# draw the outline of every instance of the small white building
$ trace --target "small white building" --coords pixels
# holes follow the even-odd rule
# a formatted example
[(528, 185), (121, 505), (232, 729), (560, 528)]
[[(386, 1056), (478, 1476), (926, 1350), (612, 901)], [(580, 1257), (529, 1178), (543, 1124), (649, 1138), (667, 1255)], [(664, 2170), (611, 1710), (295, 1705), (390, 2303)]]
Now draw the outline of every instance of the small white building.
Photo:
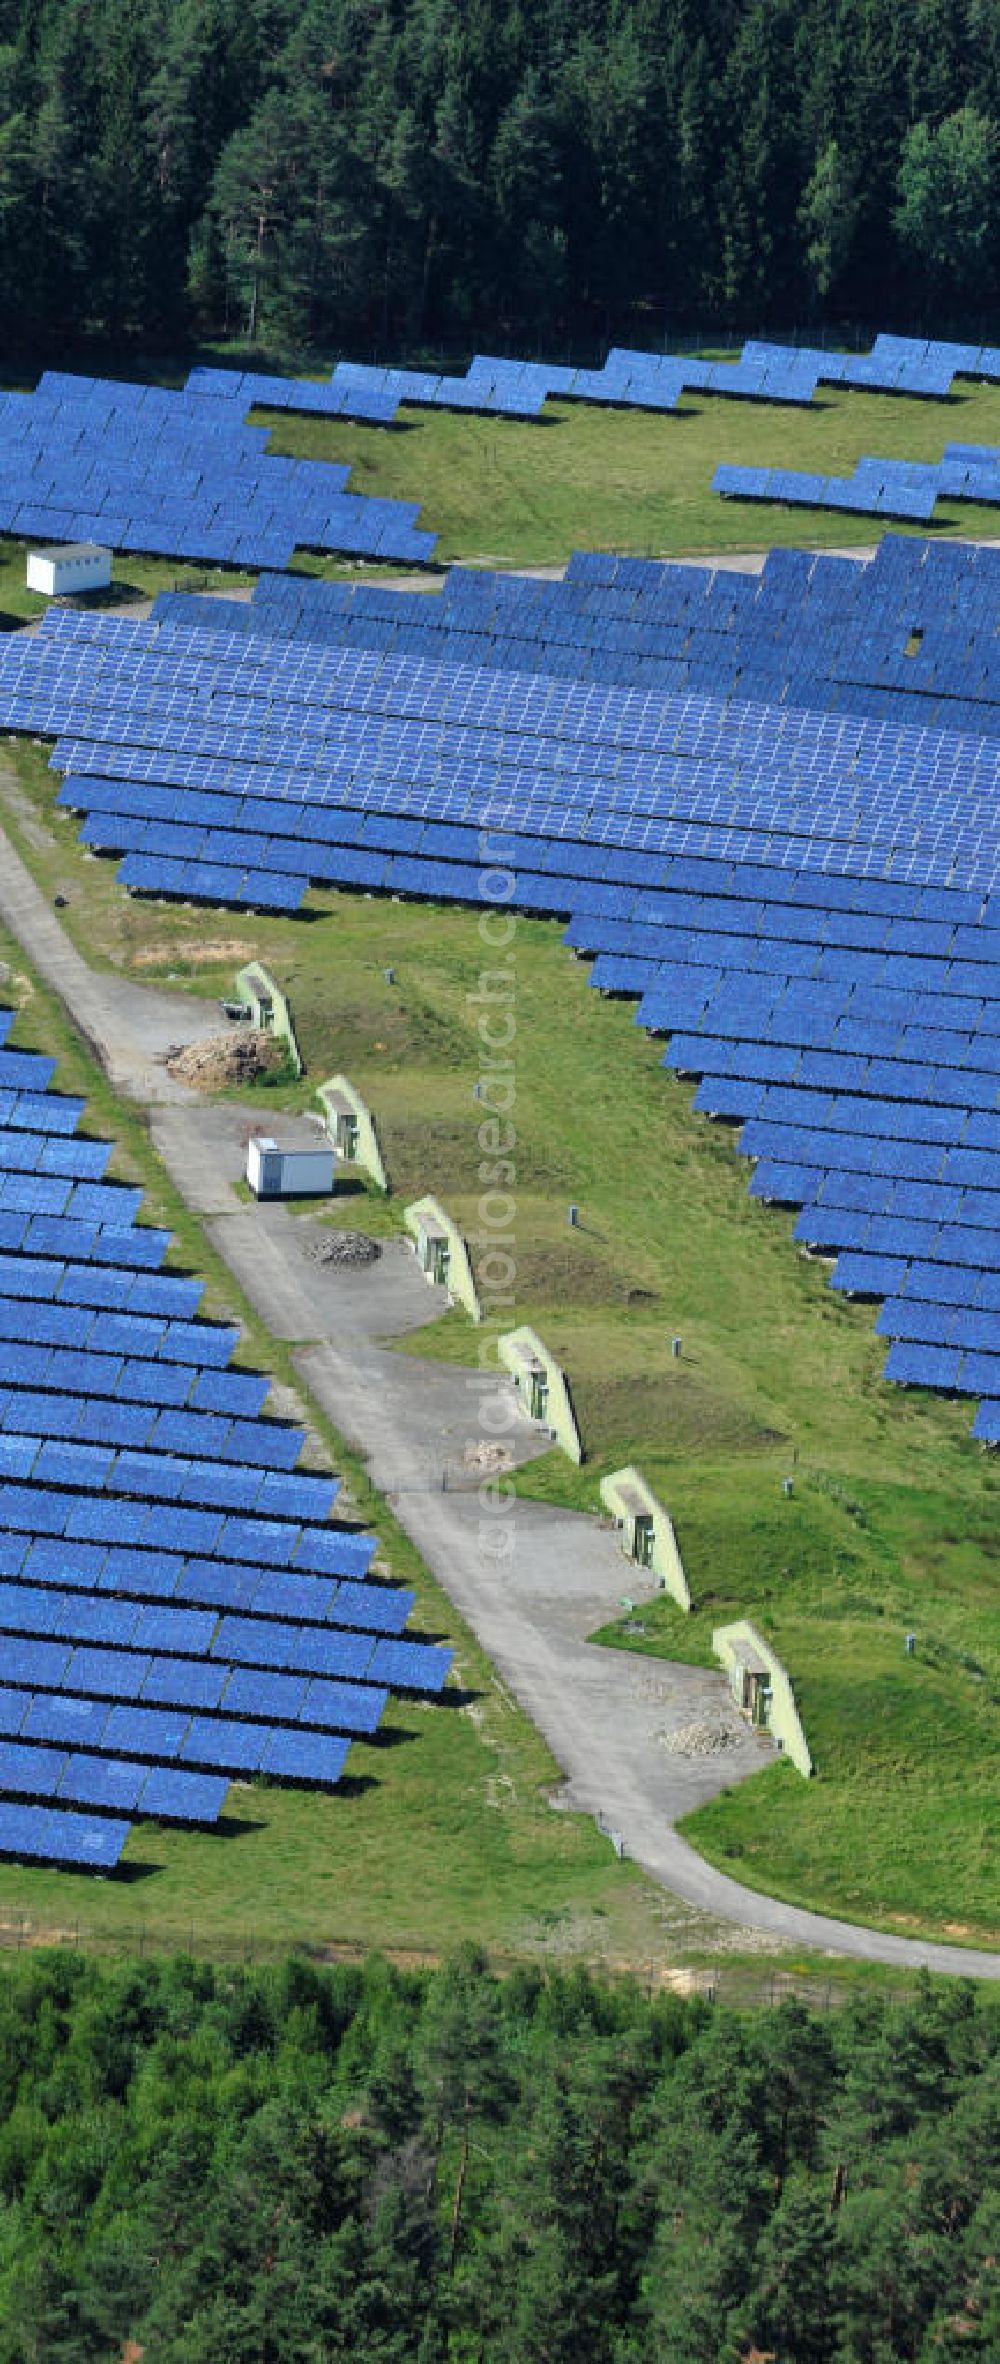
[(253, 1136), (248, 1143), (246, 1179), (257, 1198), (330, 1195), (334, 1189), (335, 1173), (335, 1152), (328, 1143), (318, 1143), (316, 1147), (283, 1148), (270, 1136)]
[(113, 555), (109, 549), (90, 543), (51, 546), (40, 550), (30, 550), (27, 559), (27, 588), (48, 597), (85, 592), (110, 587)]

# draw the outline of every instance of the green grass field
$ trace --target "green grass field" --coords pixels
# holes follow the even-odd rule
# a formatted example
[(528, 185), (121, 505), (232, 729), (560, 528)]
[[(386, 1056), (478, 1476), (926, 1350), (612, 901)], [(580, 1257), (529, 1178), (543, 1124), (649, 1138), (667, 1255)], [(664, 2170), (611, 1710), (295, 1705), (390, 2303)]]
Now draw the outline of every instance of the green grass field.
[[(849, 1917), (1000, 1942), (994, 1852), (1000, 1826), (1000, 1783), (994, 1739), (1000, 1679), (1000, 1534), (994, 1462), (970, 1441), (971, 1409), (885, 1386), (872, 1309), (849, 1306), (827, 1289), (825, 1268), (792, 1245), (792, 1217), (751, 1202), (730, 1131), (691, 1114), (691, 1090), (660, 1068), (661, 1050), (634, 1026), (630, 1006), (593, 995), (554, 924), (520, 921), (516, 937), (516, 1319), (534, 1322), (568, 1369), (589, 1459), (581, 1471), (551, 1453), (520, 1480), (546, 1498), (594, 1510), (601, 1470), (636, 1459), (671, 1507), (698, 1609), (689, 1620), (662, 1601), (644, 1613), (645, 1637), (614, 1631), (601, 1638), (709, 1664), (711, 1627), (742, 1611), (757, 1615), (791, 1670), (818, 1769), (815, 1783), (771, 1769), (696, 1816), (691, 1834), (707, 1853), (752, 1883)], [(292, 1000), (308, 1072), (281, 1102), (304, 1105), (315, 1082), (343, 1067), (364, 1090), (379, 1120), (398, 1201), (351, 1200), (351, 1219), (383, 1225), (406, 1197), (432, 1188), (469, 1231), (478, 1221), (476, 991), (485, 959), (474, 913), (315, 894), (309, 921), (240, 922), (239, 942), (271, 962)], [(54, 783), (37, 751), (20, 750), (18, 835), (44, 885), (69, 892), (66, 919), (78, 942), (129, 973), (223, 992), (236, 963), (203, 962), (202, 947), (227, 940), (229, 917), (127, 901), (112, 870), (77, 847), (72, 823), (53, 814)], [(475, 1353), (472, 1332), (457, 1313), (421, 1334), (415, 1350), (463, 1360)], [(918, 1634), (916, 1656), (904, 1658), (905, 1631)]]
[[(862, 454), (932, 460), (953, 440), (1000, 444), (1000, 388), (961, 384), (946, 403), (825, 389), (803, 409), (688, 396), (675, 414), (661, 416), (550, 401), (538, 423), (405, 408), (398, 427), (385, 429), (259, 411), (252, 415), (272, 426), (272, 449), (284, 454), (352, 462), (352, 490), (421, 502), (421, 525), (438, 533), (440, 561), (469, 560), (524, 567), (562, 565), (574, 547), (607, 548), (657, 556), (756, 549), (771, 545), (864, 546), (879, 538), (879, 520), (831, 512), (721, 499), (710, 490), (714, 471), (722, 461), (848, 475)], [(941, 502), (931, 531), (985, 537), (1000, 534), (1000, 516), (996, 509)]]

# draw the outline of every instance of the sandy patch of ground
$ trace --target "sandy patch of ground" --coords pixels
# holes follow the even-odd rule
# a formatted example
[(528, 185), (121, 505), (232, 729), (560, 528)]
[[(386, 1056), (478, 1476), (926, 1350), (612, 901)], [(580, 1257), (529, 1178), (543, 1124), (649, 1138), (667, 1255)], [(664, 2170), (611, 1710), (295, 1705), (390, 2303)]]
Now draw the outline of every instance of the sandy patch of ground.
[(176, 970), (179, 964), (201, 966), (223, 965), (240, 966), (254, 957), (255, 947), (247, 941), (237, 938), (211, 939), (202, 940), (185, 938), (182, 942), (167, 946), (148, 946), (132, 950), (127, 958), (129, 967), (138, 970)]

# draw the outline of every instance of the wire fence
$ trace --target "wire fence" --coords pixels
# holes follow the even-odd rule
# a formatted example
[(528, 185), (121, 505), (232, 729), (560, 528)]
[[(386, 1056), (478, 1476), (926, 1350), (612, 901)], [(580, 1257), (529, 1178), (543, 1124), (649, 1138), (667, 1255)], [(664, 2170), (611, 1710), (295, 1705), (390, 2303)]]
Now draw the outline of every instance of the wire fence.
[[(101, 1928), (74, 1916), (62, 1923), (44, 1922), (10, 1907), (0, 1907), (0, 1952), (21, 1954), (62, 1949), (109, 1961), (138, 1961), (183, 1956), (232, 1966), (261, 1967), (278, 1964), (294, 1955), (321, 1965), (360, 1963), (377, 1952), (398, 1969), (430, 1972), (442, 1966), (447, 1955), (418, 1942), (383, 1946), (334, 1936), (293, 1942), (260, 1932), (251, 1925), (225, 1930), (204, 1928), (196, 1920), (147, 1923), (138, 1920)], [(584, 1959), (583, 1967), (596, 1982), (631, 1978), (650, 1999), (667, 1992), (735, 2010), (774, 2008), (793, 2000), (816, 2012), (840, 2008), (857, 1991), (859, 1966), (840, 1976), (822, 1969), (723, 1958), (713, 1963), (687, 1964), (665, 1954), (663, 1958), (631, 1962)], [(556, 1972), (580, 1966), (579, 1957), (569, 1959), (544, 1946), (515, 1953), (486, 1948), (487, 1969), (502, 1978), (525, 1966), (525, 1961)], [(914, 2000), (915, 1984), (879, 1988), (887, 2006), (902, 2007)]]

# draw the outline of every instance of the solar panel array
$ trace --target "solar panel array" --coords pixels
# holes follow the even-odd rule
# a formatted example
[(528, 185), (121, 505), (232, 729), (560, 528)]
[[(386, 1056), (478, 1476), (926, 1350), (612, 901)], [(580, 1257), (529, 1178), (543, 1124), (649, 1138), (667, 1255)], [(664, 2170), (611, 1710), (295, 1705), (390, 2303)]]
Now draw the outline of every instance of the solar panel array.
[(796, 405), (810, 402), (821, 384), (943, 399), (957, 376), (1000, 382), (1000, 348), (901, 338), (879, 335), (868, 355), (855, 355), (749, 340), (737, 361), (714, 362), (619, 348), (611, 349), (602, 369), (585, 369), (476, 354), (464, 377), (341, 361), (326, 380), (291, 379), (205, 368), (190, 372), (187, 390), (222, 405), (231, 401), (243, 415), (251, 405), (329, 417), (351, 417), (389, 424), (403, 403), (521, 418), (536, 418), (549, 398), (671, 412), (685, 392)]
[[(251, 858), (285, 862), (288, 876), (387, 893), (479, 900), (484, 828), (524, 910), (566, 915), (572, 948), (592, 956), (597, 987), (638, 997), (638, 1022), (668, 1037), (666, 1064), (701, 1077), (698, 1106), (742, 1124), (741, 1148), (755, 1160), (753, 1193), (802, 1206), (801, 1241), (836, 1258), (834, 1286), (882, 1298), (890, 1375), (982, 1398), (975, 1433), (1000, 1439), (1000, 680), (994, 625), (1000, 554), (887, 538), (870, 564), (776, 552), (759, 578), (581, 554), (560, 586), (454, 572), (441, 598), (264, 579), (249, 607), (171, 597), (148, 622), (53, 613), (37, 635), (0, 648), (0, 725), (54, 736), (64, 804), (84, 810), (89, 841), (126, 853), (123, 877), (155, 887), (182, 855), (207, 881)], [(150, 849), (150, 829), (169, 833), (162, 855)]]
[[(0, 531), (49, 542), (91, 540), (114, 549), (256, 568), (286, 568), (296, 547), (422, 564), (433, 556), (435, 537), (418, 528), (418, 505), (351, 493), (345, 467), (266, 454), (267, 429), (244, 423), (252, 405), (390, 423), (403, 401), (527, 418), (537, 416), (549, 396), (671, 411), (685, 390), (778, 402), (809, 402), (821, 382), (938, 396), (946, 394), (956, 373), (1000, 380), (1000, 351), (879, 337), (868, 357), (749, 343), (738, 362), (709, 363), (613, 348), (601, 370), (580, 370), (476, 354), (464, 379), (340, 362), (329, 380), (313, 381), (211, 369), (193, 369), (183, 391), (46, 371), (34, 394), (0, 393)], [(927, 519), (939, 490), (967, 499), (993, 499), (997, 456), (955, 445), (934, 477), (897, 464), (863, 461), (851, 483), (775, 471), (719, 470), (719, 491)]]
[(850, 478), (822, 477), (797, 471), (724, 465), (717, 468), (712, 487), (723, 496), (839, 510), (928, 523), (940, 498), (991, 505), (1000, 503), (1000, 449), (955, 443), (947, 445), (941, 462), (916, 462), (862, 457)]
[(338, 1481), (298, 1469), (304, 1433), (263, 1415), (269, 1381), (230, 1365), (238, 1333), (200, 1317), (201, 1283), (162, 1268), (169, 1235), (138, 1223), (141, 1192), (106, 1178), (111, 1145), (78, 1132), (83, 1103), (52, 1090), (54, 1061), (7, 1045), (12, 1012), (0, 1009), (0, 1853), (108, 1870), (118, 1862), (134, 1816), (208, 1825), (218, 1822), (234, 1774), (333, 1786), (341, 1776), (352, 1736), (376, 1734), (391, 1690), (439, 1694), (452, 1653), (405, 1637), (413, 1594), (370, 1578), (375, 1538), (330, 1521)]
[(209, 368), (194, 369), (187, 379), (187, 390), (222, 404), (233, 403), (242, 415), (253, 406), (324, 417), (358, 419), (371, 423), (392, 424), (402, 404), (486, 412), (521, 418), (536, 417), (550, 392), (566, 390), (576, 373), (529, 362), (498, 360), (476, 355), (465, 379), (410, 369), (341, 361), (327, 380), (295, 379)]
[(268, 429), (244, 425), (241, 409), (193, 393), (47, 371), (34, 394), (0, 393), (0, 531), (48, 542), (91, 540), (116, 549), (248, 567), (286, 567), (297, 547), (422, 563), (432, 555), (435, 537), (417, 528), (418, 505), (356, 494), (347, 490), (348, 467), (267, 455)]
[[(566, 581), (556, 583), (453, 568), (438, 597), (381, 586), (327, 583), (264, 575), (250, 603), (212, 601), (212, 620), (233, 638), (305, 641), (323, 648), (424, 657), (442, 663), (652, 690), (686, 691), (886, 717), (1000, 737), (1000, 675), (994, 621), (1000, 590), (1000, 552), (952, 543), (935, 547), (887, 535), (870, 564), (785, 550), (773, 552), (760, 576), (580, 552), (570, 563)], [(189, 594), (162, 594), (156, 618), (198, 628), (205, 622), (205, 603)]]

